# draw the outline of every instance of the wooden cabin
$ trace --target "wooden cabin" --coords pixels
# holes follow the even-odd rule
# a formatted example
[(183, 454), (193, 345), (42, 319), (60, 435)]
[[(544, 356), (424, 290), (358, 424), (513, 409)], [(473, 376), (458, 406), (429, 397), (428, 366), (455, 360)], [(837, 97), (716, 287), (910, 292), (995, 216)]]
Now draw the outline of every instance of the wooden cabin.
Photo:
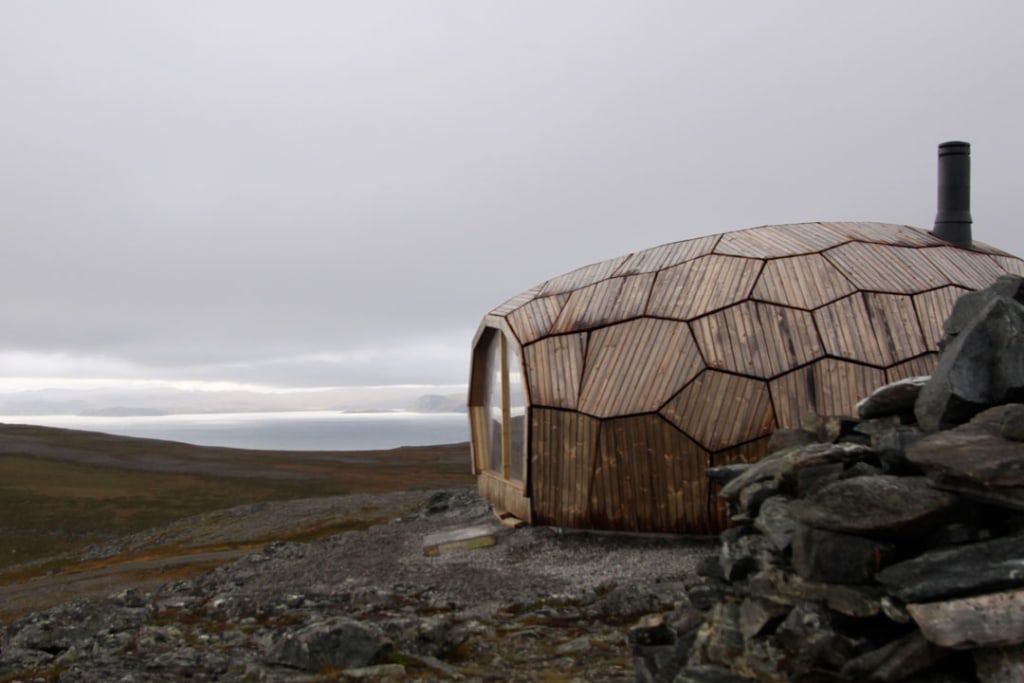
[(724, 528), (727, 517), (706, 483), (705, 467), (756, 460), (765, 454), (769, 435), (776, 428), (797, 428), (808, 415), (853, 415), (855, 403), (880, 384), (932, 372), (943, 323), (960, 293), (985, 287), (1004, 273), (1024, 274), (1024, 261), (976, 242), (959, 247), (928, 232), (906, 226), (858, 222), (766, 226), (676, 242), (590, 265), (546, 281), (497, 307), (485, 316), (473, 343), (469, 399), (473, 464), (481, 494), (496, 506), (528, 522), (565, 527), (706, 534)]

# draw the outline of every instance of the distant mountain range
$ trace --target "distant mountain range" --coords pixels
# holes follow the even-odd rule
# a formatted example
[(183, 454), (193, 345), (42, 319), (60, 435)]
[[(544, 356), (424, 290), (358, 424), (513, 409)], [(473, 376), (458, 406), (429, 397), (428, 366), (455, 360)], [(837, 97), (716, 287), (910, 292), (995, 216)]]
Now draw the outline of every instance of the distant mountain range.
[(452, 394), (446, 395), (430, 394), (421, 396), (415, 401), (412, 409), (417, 412), (430, 413), (453, 412), (467, 412), (466, 396), (463, 394)]

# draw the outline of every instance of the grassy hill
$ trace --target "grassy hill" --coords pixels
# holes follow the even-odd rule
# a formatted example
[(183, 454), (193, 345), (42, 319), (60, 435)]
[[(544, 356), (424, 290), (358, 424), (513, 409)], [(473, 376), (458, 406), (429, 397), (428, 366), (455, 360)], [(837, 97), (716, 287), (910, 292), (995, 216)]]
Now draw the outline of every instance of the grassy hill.
[[(297, 452), (249, 450), (198, 446), (160, 440), (123, 437), (93, 432), (20, 425), (0, 424), (0, 582), (21, 579), (46, 567), (45, 559), (76, 551), (90, 545), (199, 514), (243, 504), (357, 493), (376, 493), (471, 484), (468, 444), (400, 448), (382, 451)], [(32, 570), (13, 572), (4, 570), (28, 563)], [(294, 533), (309, 536), (316, 529), (297, 529)]]

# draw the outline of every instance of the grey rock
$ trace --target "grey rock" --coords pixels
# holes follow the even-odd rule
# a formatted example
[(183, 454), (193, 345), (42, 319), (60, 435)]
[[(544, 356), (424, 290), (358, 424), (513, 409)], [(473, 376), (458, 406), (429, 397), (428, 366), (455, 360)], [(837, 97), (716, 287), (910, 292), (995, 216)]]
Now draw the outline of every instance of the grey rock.
[(944, 322), (943, 327), (944, 336), (939, 345), (941, 349), (945, 349), (957, 335), (961, 333), (978, 315), (982, 310), (994, 300), (1000, 297), (1007, 297), (1024, 304), (1024, 278), (1014, 275), (1005, 275), (997, 278), (995, 282), (985, 289), (966, 293), (960, 296), (955, 303), (950, 315)]
[(796, 574), (774, 567), (763, 570), (747, 579), (748, 594), (795, 605), (804, 602), (816, 602), (824, 604), (831, 610), (850, 617), (865, 618), (872, 617), (882, 613), (881, 599), (886, 594), (880, 586), (843, 585), (804, 580)]
[(778, 490), (773, 481), (759, 481), (751, 484), (743, 488), (740, 492), (738, 498), (738, 505), (741, 513), (749, 518), (753, 518), (757, 515), (761, 505), (766, 499), (777, 494)]
[(872, 435), (872, 447), (876, 452), (886, 472), (892, 474), (911, 474), (917, 472), (906, 458), (905, 452), (925, 435), (915, 426), (895, 425), (888, 429), (879, 431)]
[(781, 556), (771, 541), (762, 534), (754, 532), (736, 536), (732, 538), (726, 538), (727, 534), (723, 534), (723, 541), (720, 548), (720, 564), (727, 580), (736, 581), (764, 568), (780, 564)]
[(909, 461), (926, 472), (954, 479), (961, 479), (985, 488), (1024, 487), (1024, 442), (1005, 439), (1001, 434), (1002, 422), (1010, 406), (997, 406), (981, 412), (968, 423), (952, 429), (929, 435), (912, 446), (905, 454)]
[(838, 481), (824, 487), (808, 498), (794, 501), (790, 506), (790, 511), (796, 519), (810, 526), (843, 533), (860, 534), (897, 535), (901, 533), (915, 533), (934, 525), (959, 502), (955, 495), (933, 489), (924, 477), (902, 477), (883, 475), (872, 477), (859, 477)]
[(942, 647), (957, 649), (971, 649), (979, 647), (1001, 647), (1024, 643), (1024, 589), (1013, 590), (941, 601), (908, 604), (907, 609), (928, 640)]
[(929, 668), (946, 656), (944, 652), (930, 643), (916, 630), (903, 637), (892, 641), (881, 647), (863, 654), (845, 663), (841, 670), (841, 675), (848, 679), (858, 681), (877, 681), (889, 683), (903, 680)]
[(845, 662), (857, 653), (859, 644), (837, 631), (834, 614), (818, 602), (804, 602), (795, 606), (775, 631), (775, 637), (787, 651), (793, 654), (794, 658), (789, 664), (791, 673), (794, 677), (818, 669), (838, 670)]
[(801, 525), (797, 528), (792, 545), (792, 563), (795, 570), (803, 579), (843, 584), (860, 584), (870, 582), (883, 564), (887, 562), (894, 552), (894, 545), (873, 540), (869, 538), (834, 532)]
[(739, 627), (743, 636), (747, 641), (767, 631), (773, 630), (775, 625), (782, 621), (789, 613), (791, 606), (787, 604), (765, 599), (748, 596), (741, 602), (739, 612)]
[(1024, 404), (1017, 403), (1006, 405), (1004, 411), (1000, 427), (1000, 433), (1004, 438), (1015, 441), (1024, 441)]
[(1014, 647), (1002, 648), (984, 648), (978, 649), (973, 652), (976, 673), (979, 683), (1007, 683), (1017, 681), (1024, 681), (1024, 646), (1019, 645)]
[(863, 420), (893, 415), (913, 414), (915, 402), (922, 388), (929, 380), (930, 376), (917, 376), (899, 380), (882, 386), (876, 389), (868, 396), (860, 401), (856, 406), (857, 413)]
[(815, 444), (794, 447), (773, 453), (752, 465), (726, 485), (719, 494), (728, 500), (736, 500), (743, 488), (753, 483), (779, 479), (785, 475), (801, 468), (833, 463), (848, 462), (875, 456), (870, 448), (857, 444)]
[(308, 625), (297, 630), (283, 634), (266, 655), (267, 661), (305, 671), (317, 672), (327, 666), (345, 669), (368, 666), (391, 649), (391, 643), (375, 628), (347, 617), (336, 617)]
[(929, 602), (942, 599), (1024, 586), (1024, 534), (965, 545), (931, 550), (908, 560), (889, 566), (877, 574), (877, 580), (888, 588), (891, 594), (906, 602)]
[(997, 297), (987, 304), (942, 353), (932, 379), (921, 391), (915, 406), (915, 413), (918, 423), (924, 431), (931, 432), (965, 422), (974, 415), (991, 406), (1024, 400), (1024, 305), (1006, 297)]
[(724, 485), (738, 476), (751, 466), (749, 463), (736, 463), (738, 464), (723, 465), (711, 467), (705, 469), (705, 476), (713, 483)]
[(787, 551), (791, 545), (794, 532), (799, 523), (792, 515), (789, 510), (789, 499), (783, 496), (773, 496), (762, 503), (758, 516), (754, 521), (754, 527), (763, 533), (778, 551), (783, 552)]

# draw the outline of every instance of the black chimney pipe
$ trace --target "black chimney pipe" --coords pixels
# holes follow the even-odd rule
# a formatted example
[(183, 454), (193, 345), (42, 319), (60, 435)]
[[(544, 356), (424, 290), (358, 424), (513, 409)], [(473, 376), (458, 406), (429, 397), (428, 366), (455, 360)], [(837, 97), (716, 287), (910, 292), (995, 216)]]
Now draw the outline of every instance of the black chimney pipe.
[(972, 247), (972, 217), (970, 211), (970, 143), (958, 141), (942, 142), (938, 147), (938, 207), (932, 234), (954, 245), (967, 248)]

